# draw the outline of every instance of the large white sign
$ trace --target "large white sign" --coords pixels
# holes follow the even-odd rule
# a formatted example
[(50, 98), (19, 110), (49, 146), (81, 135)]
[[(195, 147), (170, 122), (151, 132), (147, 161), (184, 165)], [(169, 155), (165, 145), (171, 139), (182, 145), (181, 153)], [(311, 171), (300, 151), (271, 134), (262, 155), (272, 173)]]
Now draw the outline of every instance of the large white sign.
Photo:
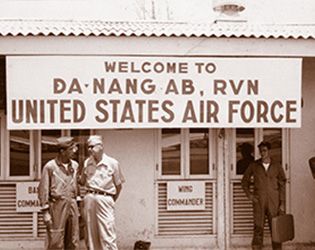
[(301, 127), (301, 59), (277, 58), (222, 58), (200, 57), (152, 57), (140, 56), (136, 57), (106, 56), (7, 56), (7, 120), (9, 129), (44, 129), (87, 128), (91, 129), (104, 128), (145, 128), (168, 127)]
[(19, 212), (39, 212), (41, 207), (38, 198), (38, 188), (39, 182), (21, 182), (16, 184), (16, 211)]
[(205, 182), (201, 181), (175, 181), (167, 183), (167, 210), (205, 210)]

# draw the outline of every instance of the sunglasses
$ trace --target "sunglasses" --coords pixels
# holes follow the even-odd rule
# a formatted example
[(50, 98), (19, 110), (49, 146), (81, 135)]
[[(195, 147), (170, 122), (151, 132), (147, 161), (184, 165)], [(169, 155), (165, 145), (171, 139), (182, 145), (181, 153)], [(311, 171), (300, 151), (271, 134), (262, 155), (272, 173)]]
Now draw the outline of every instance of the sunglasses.
[(94, 145), (90, 145), (89, 144), (88, 149), (94, 149), (94, 147), (102, 145), (99, 143)]

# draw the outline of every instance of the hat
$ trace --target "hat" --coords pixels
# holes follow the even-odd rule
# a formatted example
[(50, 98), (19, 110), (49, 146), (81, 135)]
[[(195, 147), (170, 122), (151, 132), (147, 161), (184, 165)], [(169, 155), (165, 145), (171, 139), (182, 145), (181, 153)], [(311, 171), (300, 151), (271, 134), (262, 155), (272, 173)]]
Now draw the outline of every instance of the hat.
[(314, 180), (315, 178), (315, 157), (313, 157), (309, 159), (309, 163)]
[(264, 146), (268, 148), (269, 151), (271, 148), (271, 144), (270, 143), (266, 141), (262, 141), (257, 147), (259, 148)]
[(103, 144), (103, 140), (102, 136), (98, 135), (91, 135), (87, 141), (87, 144), (89, 145), (93, 144), (91, 145), (102, 144)]
[(73, 137), (61, 137), (56, 140), (57, 142), (57, 147), (60, 148), (66, 148), (70, 147), (74, 145), (77, 145), (77, 143), (75, 142)]

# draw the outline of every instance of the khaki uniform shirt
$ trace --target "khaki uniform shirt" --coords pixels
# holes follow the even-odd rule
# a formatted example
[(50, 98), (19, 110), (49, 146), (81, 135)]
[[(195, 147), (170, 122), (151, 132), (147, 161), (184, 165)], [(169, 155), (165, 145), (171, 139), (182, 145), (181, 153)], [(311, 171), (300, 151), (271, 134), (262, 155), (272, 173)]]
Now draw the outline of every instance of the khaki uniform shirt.
[(84, 164), (84, 174), (86, 178), (86, 182), (85, 184), (87, 188), (89, 188), (101, 191), (114, 195), (116, 194), (116, 186), (122, 184), (125, 180), (121, 171), (118, 161), (113, 158), (108, 156), (104, 153), (100, 162), (96, 164), (96, 163), (93, 157), (89, 157)]
[(38, 195), (42, 209), (49, 209), (49, 201), (67, 198), (76, 198), (77, 194), (77, 178), (78, 164), (75, 160), (70, 160), (67, 170), (57, 158), (51, 160), (44, 165), (43, 171), (38, 190)]

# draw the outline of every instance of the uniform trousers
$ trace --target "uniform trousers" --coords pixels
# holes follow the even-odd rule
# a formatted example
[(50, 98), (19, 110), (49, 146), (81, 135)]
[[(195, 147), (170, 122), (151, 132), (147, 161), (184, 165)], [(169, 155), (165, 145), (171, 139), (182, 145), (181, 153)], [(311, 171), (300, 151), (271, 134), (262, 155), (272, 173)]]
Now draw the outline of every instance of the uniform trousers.
[(100, 194), (87, 193), (84, 199), (84, 214), (86, 226), (85, 238), (86, 244), (89, 250), (117, 250), (116, 237), (115, 227), (114, 214), (115, 203), (112, 196), (108, 196)]
[(52, 224), (47, 229), (47, 235), (45, 244), (47, 249), (78, 249), (79, 245), (79, 225), (78, 216), (79, 214), (76, 199), (67, 198), (63, 199), (59, 199), (49, 203), (49, 212), (52, 218)]
[[(258, 202), (254, 203), (254, 234), (252, 242), (252, 249), (255, 250), (261, 250), (263, 245), (263, 238), (265, 219), (266, 215), (268, 222), (270, 231), (271, 233), (271, 222), (272, 218), (278, 215), (278, 206), (277, 205), (270, 202), (268, 205), (268, 201), (265, 201), (260, 199)], [(272, 242), (272, 249), (275, 250), (281, 250), (283, 246), (279, 243)]]

